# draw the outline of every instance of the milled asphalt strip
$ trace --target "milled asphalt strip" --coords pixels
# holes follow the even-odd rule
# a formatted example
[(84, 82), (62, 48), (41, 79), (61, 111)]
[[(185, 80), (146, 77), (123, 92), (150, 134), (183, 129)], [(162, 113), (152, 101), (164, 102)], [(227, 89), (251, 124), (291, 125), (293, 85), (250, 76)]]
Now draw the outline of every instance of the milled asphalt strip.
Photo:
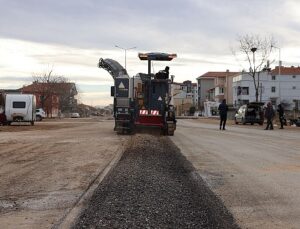
[[(68, 229), (72, 227), (76, 219), (79, 215), (80, 214), (85, 202), (90, 199), (96, 189), (105, 177), (116, 165), (122, 156), (124, 152), (128, 145), (128, 144), (126, 144), (120, 147), (119, 147), (111, 161), (110, 161), (104, 169), (99, 172), (95, 179), (91, 181), (91, 182), (87, 188), (83, 193), (77, 200), (72, 208), (64, 214), (64, 216), (51, 228), (54, 229)], [(128, 143), (131, 144), (132, 140)]]

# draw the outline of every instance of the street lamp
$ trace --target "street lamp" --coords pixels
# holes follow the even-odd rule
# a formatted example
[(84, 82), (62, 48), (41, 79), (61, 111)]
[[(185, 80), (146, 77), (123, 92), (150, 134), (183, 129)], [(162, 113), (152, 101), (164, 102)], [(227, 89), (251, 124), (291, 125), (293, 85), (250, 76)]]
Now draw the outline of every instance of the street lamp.
[[(250, 49), (253, 54), (253, 78), (255, 83), (255, 76), (256, 72), (255, 63), (255, 52), (258, 50), (256, 49), (258, 48), (254, 47)], [(257, 84), (258, 82), (257, 88), (255, 88), (255, 92), (256, 102), (258, 102), (258, 97), (259, 93), (258, 91), (260, 84), (259, 86), (260, 82), (259, 75), (258, 73)]]
[(119, 48), (123, 50), (124, 50), (125, 54), (125, 71), (126, 69), (126, 54), (128, 50), (134, 49), (137, 47), (125, 48), (121, 47), (117, 45), (114, 46), (118, 48)]

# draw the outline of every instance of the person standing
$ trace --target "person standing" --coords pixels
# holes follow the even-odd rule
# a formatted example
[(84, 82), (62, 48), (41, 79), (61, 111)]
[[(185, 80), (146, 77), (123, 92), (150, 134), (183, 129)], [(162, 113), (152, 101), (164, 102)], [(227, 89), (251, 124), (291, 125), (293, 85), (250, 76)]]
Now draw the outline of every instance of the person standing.
[(275, 115), (275, 113), (273, 109), (272, 103), (270, 102), (268, 102), (265, 112), (265, 117), (267, 120), (267, 125), (265, 129), (266, 130), (268, 130), (270, 126), (270, 131), (271, 130), (273, 130), (273, 124), (272, 122)]
[(279, 119), (281, 127), (279, 128), (282, 129), (283, 129), (284, 121), (285, 120), (284, 113), (284, 109), (282, 105), (280, 104), (279, 103), (277, 111), (279, 115)]
[(169, 66), (166, 66), (164, 71), (166, 76), (165, 75), (166, 79), (169, 79)]
[(221, 104), (220, 104), (218, 108), (220, 116), (220, 131), (221, 129), (225, 130), (225, 128), (227, 117), (228, 107), (226, 103), (226, 99), (224, 99)]

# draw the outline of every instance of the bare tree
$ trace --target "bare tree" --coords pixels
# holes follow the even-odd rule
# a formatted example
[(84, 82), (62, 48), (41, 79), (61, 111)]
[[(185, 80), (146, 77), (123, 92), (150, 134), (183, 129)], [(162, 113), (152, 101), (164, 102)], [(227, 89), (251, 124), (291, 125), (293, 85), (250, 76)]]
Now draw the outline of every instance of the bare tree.
[(245, 35), (243, 36), (239, 36), (237, 40), (239, 45), (238, 48), (238, 52), (233, 50), (233, 53), (237, 58), (238, 54), (243, 56), (249, 67), (249, 71), (246, 72), (252, 77), (255, 89), (256, 102), (258, 102), (259, 98), (260, 77), (260, 73), (263, 71), (268, 70), (269, 66), (268, 59), (272, 51), (275, 46), (275, 42), (273, 37), (261, 37), (258, 35)]
[(33, 82), (32, 87), (33, 91), (39, 94), (39, 100), (43, 109), (52, 117), (53, 104), (57, 104), (59, 110), (64, 113), (64, 109), (71, 110), (70, 106), (74, 106), (74, 97), (77, 93), (75, 84), (70, 82), (66, 77), (59, 75), (54, 74), (52, 68), (50, 70), (40, 73), (33, 74)]

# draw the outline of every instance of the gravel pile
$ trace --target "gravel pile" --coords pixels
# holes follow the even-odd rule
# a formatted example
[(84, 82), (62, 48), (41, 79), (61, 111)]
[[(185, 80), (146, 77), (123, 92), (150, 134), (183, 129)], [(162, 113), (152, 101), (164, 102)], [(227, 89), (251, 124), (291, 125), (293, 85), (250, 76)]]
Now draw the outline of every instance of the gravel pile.
[(219, 199), (209, 190), (203, 181), (195, 172), (192, 166), (180, 153), (178, 149), (167, 137), (147, 135), (139, 135), (132, 136), (132, 144), (125, 152), (118, 164), (102, 182), (92, 197), (88, 206), (82, 213), (73, 228), (238, 228), (232, 216), (223, 205)]

